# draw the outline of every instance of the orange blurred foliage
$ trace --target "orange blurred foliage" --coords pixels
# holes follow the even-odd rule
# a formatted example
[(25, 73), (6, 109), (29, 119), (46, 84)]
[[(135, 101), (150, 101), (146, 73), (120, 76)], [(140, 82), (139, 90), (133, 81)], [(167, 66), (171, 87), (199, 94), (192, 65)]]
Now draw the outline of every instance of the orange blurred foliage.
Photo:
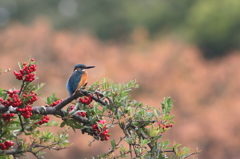
[[(173, 112), (176, 116), (175, 121), (178, 121), (167, 134), (167, 138), (182, 144), (193, 149), (197, 147), (204, 151), (196, 157), (202, 158), (221, 159), (230, 158), (235, 159), (240, 158), (240, 153), (239, 149), (240, 127), (238, 121), (240, 121), (240, 108), (239, 104), (240, 90), (238, 83), (240, 80), (240, 72), (237, 70), (240, 62), (240, 54), (236, 51), (221, 59), (216, 59), (208, 61), (203, 58), (197, 48), (184, 43), (180, 40), (172, 37), (153, 41), (149, 40), (147, 31), (142, 28), (135, 30), (130, 39), (124, 43), (120, 43), (111, 41), (105, 42), (101, 42), (91, 34), (81, 33), (73, 33), (67, 30), (61, 31), (55, 31), (47, 21), (40, 19), (35, 21), (32, 25), (25, 26), (16, 22), (9, 27), (1, 30), (0, 39), (0, 68), (5, 69), (10, 68), (14, 70), (18, 70), (16, 61), (26, 61), (30, 55), (38, 62), (38, 66), (37, 75), (41, 78), (36, 82), (43, 82), (47, 84), (42, 91), (43, 97), (47, 97), (54, 92), (60, 98), (66, 98), (68, 94), (65, 88), (65, 84), (72, 71), (74, 65), (78, 63), (83, 63), (87, 65), (95, 65), (96, 68), (89, 70), (89, 84), (103, 77), (107, 77), (117, 82), (126, 82), (136, 78), (140, 85), (140, 88), (133, 91), (132, 96), (136, 99), (153, 106), (159, 106), (164, 96), (171, 96), (173, 100), (176, 100)], [(71, 131), (70, 141), (75, 143), (71, 148), (58, 152), (52, 151), (47, 154), (47, 158), (81, 158), (88, 157), (99, 154), (108, 149), (109, 143), (105, 142), (95, 142), (92, 147), (86, 147), (91, 138), (86, 135), (82, 135), (79, 130), (76, 135)], [(13, 72), (0, 75), (1, 82), (0, 87), (4, 89), (14, 88), (19, 88), (20, 82), (14, 79)], [(120, 139), (116, 129), (110, 129), (113, 138)], [(37, 104), (44, 104), (41, 100)]]

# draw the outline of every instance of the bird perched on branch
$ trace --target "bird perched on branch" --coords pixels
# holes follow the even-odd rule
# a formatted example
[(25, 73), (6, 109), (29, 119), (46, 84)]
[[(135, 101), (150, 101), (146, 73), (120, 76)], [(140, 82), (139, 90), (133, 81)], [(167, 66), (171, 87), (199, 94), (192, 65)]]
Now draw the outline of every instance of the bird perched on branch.
[(83, 64), (79, 64), (75, 65), (73, 72), (69, 78), (66, 84), (66, 87), (68, 91), (70, 96), (83, 86), (87, 83), (88, 74), (86, 69), (94, 68), (96, 66), (87, 66)]

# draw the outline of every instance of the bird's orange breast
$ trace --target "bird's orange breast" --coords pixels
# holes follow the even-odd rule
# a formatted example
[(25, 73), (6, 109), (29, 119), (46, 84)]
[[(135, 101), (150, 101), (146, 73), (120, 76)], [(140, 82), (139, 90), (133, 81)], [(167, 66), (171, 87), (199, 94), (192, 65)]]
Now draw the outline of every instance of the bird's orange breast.
[(78, 85), (78, 88), (77, 89), (81, 88), (81, 86), (82, 86), (87, 82), (88, 74), (86, 70), (82, 71), (85, 73), (83, 74), (82, 75), (80, 81)]

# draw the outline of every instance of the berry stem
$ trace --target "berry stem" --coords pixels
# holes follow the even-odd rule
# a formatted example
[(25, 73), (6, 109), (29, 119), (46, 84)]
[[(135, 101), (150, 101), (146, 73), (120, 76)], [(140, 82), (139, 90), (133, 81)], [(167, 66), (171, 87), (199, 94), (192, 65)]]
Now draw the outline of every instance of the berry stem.
[(21, 88), (19, 92), (19, 95), (20, 97), (23, 90), (25, 83), (25, 81), (22, 81), (22, 83)]
[[(22, 130), (21, 128), (21, 132), (24, 132), (24, 128), (22, 120), (21, 115), (18, 114), (19, 119)], [(21, 87), (20, 91), (19, 92), (19, 97), (21, 97), (21, 94), (23, 90), (25, 83), (25, 81), (23, 81)]]
[(0, 138), (2, 138), (3, 126), (3, 124), (1, 120), (0, 121), (0, 135), (1, 133)]
[(24, 128), (22, 120), (21, 115), (18, 114), (19, 119), (20, 121), (21, 127), (21, 129), (22, 127), (21, 132), (24, 132)]

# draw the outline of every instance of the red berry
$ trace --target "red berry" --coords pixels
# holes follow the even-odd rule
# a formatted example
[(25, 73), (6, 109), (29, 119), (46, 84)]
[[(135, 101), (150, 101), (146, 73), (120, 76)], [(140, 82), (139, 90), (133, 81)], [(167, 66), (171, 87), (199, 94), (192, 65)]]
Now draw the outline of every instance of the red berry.
[(109, 130), (107, 129), (106, 120), (99, 120), (98, 122), (99, 124), (103, 124), (104, 125), (103, 128), (99, 128), (97, 124), (93, 125), (92, 126), (93, 133), (98, 136), (99, 136), (101, 141), (108, 140), (110, 135), (108, 134)]
[(55, 101), (51, 104), (49, 105), (51, 106), (55, 106), (62, 102), (64, 100), (62, 99)]
[(86, 105), (89, 105), (92, 101), (92, 95), (87, 96), (89, 97), (84, 96), (86, 97), (82, 98), (80, 96), (79, 100), (80, 102)]
[(48, 123), (49, 119), (49, 117), (47, 116), (43, 116), (43, 118), (41, 119), (42, 120), (36, 123), (33, 124), (37, 125), (37, 124), (41, 125), (45, 123)]
[(69, 111), (71, 111), (75, 108), (72, 106), (71, 106), (69, 107)]
[(2, 150), (6, 150), (7, 148), (8, 147), (4, 144), (3, 143)]

